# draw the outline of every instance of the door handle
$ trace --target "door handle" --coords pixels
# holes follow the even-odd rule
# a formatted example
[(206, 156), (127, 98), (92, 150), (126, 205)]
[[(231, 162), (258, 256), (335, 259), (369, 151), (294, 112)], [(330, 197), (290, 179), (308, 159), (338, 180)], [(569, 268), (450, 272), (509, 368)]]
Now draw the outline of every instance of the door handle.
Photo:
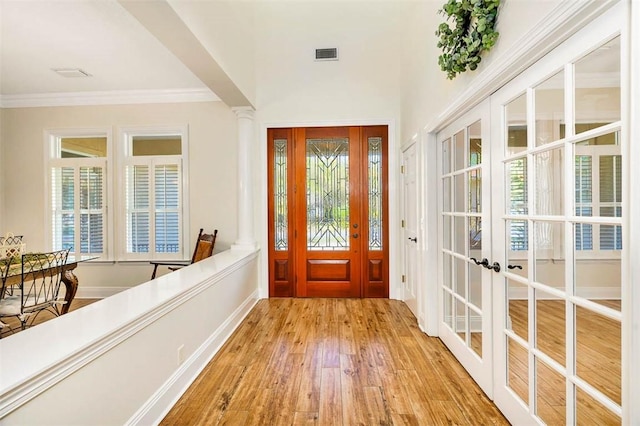
[(489, 268), (489, 262), (487, 258), (484, 258), (480, 261), (473, 257), (469, 258), (477, 265), (480, 265), (486, 268)]
[(508, 269), (512, 270), (513, 269), (518, 269), (522, 270), (522, 266), (520, 265), (507, 265)]
[(500, 264), (498, 262), (494, 262), (491, 266), (487, 266), (487, 269), (491, 269), (495, 271), (496, 272), (500, 272), (501, 268)]
[(417, 237), (412, 238), (410, 237), (407, 239), (415, 243), (417, 243)]
[(353, 239), (354, 238), (358, 238), (359, 234), (357, 233), (353, 233), (355, 234), (352, 234)]

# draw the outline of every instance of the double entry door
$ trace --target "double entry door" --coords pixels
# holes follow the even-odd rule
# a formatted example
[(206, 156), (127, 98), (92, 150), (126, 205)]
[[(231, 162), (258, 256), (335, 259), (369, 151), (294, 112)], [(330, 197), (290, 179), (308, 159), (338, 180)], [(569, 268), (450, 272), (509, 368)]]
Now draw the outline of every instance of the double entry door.
[(288, 128), (268, 129), (268, 161), (269, 285), (271, 297), (388, 297), (388, 257), (387, 126), (351, 126), (344, 127)]
[(620, 72), (621, 36), (616, 23), (623, 21), (616, 8), (577, 34), (460, 119), (438, 133), (440, 183), (440, 337), (512, 424), (623, 424), (622, 300), (624, 260), (623, 200), (628, 199), (624, 153), (627, 145), (621, 136), (623, 128)]

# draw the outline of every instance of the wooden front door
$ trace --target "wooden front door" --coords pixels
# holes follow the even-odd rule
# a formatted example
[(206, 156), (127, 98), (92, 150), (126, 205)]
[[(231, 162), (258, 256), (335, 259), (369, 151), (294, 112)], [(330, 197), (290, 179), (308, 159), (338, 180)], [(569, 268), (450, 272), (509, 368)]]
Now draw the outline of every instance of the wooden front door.
[(388, 297), (387, 214), (386, 168), (387, 126), (272, 129), (268, 131), (269, 184), (269, 234), (270, 296), (277, 297)]

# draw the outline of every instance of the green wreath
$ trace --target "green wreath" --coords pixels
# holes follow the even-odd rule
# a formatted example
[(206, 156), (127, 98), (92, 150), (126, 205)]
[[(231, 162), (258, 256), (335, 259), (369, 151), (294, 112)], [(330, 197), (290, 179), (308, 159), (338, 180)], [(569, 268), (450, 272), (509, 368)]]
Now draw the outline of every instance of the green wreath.
[(495, 44), (499, 33), (495, 31), (496, 22), (500, 0), (448, 0), (438, 12), (446, 16), (446, 21), (453, 19), (454, 23), (453, 29), (448, 22), (441, 23), (435, 33), (440, 38), (437, 45), (444, 52), (439, 56), (438, 61), (441, 69), (447, 73), (447, 78), (452, 79), (468, 69), (475, 70), (480, 62), (482, 52), (487, 51)]

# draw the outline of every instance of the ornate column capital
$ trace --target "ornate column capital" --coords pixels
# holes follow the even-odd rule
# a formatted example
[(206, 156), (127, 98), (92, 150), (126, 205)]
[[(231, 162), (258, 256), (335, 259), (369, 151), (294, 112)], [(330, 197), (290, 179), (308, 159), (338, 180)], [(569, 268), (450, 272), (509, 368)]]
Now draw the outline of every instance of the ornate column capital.
[(254, 120), (255, 110), (253, 107), (249, 106), (244, 106), (242, 107), (232, 107), (231, 109), (236, 115), (238, 119), (243, 119), (241, 118), (247, 119)]

